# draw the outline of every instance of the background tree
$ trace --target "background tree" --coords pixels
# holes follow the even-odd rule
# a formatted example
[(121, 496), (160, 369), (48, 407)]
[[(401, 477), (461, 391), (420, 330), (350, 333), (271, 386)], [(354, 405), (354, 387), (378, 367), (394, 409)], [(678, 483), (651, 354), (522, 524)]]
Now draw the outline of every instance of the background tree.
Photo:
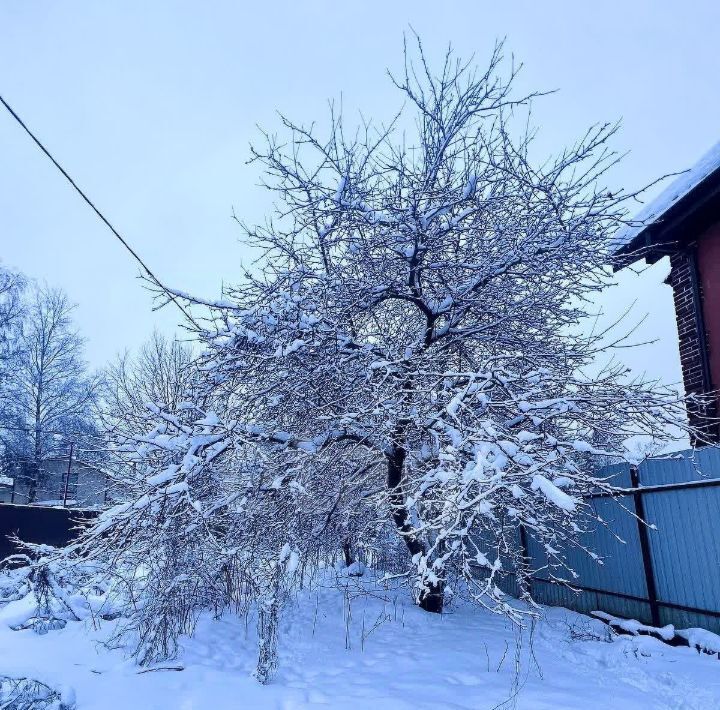
[(98, 380), (87, 373), (87, 366), (83, 359), (83, 341), (74, 327), (71, 318), (73, 306), (59, 289), (44, 286), (34, 288), (28, 300), (22, 332), (19, 341), (17, 362), (8, 381), (8, 389), (12, 398), (8, 419), (12, 422), (14, 433), (7, 446), (12, 459), (27, 462), (23, 469), (28, 479), (28, 502), (34, 501), (44, 473), (43, 462), (47, 457), (59, 454), (58, 445), (65, 449), (70, 441), (79, 441), (96, 433), (91, 411), (97, 394)]
[(16, 350), (19, 326), (21, 322), (23, 311), (22, 297), (25, 287), (25, 279), (19, 274), (6, 269), (0, 266), (0, 369), (1, 374), (6, 377), (8, 362)]
[(25, 279), (19, 274), (0, 267), (0, 453), (3, 463), (0, 470), (6, 469), (7, 464), (6, 447), (14, 438), (15, 432), (6, 427), (14, 425), (10, 404), (12, 400), (10, 382), (17, 359), (21, 330), (23, 311), (23, 304), (22, 297), (25, 287)]
[(102, 378), (100, 417), (106, 430), (110, 433), (136, 433), (145, 429), (152, 414), (148, 408), (149, 403), (172, 411), (176, 410), (185, 398), (194, 373), (193, 366), (194, 356), (192, 347), (175, 339), (170, 339), (155, 331), (149, 340), (143, 344), (136, 355), (126, 352), (120, 356), (104, 370)]

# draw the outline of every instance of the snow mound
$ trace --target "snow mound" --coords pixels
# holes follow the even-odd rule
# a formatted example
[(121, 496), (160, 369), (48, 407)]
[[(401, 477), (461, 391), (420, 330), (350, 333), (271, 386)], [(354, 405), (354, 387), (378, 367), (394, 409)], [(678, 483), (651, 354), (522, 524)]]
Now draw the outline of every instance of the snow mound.
[(675, 636), (676, 632), (674, 626), (670, 624), (663, 627), (655, 627), (647, 625), (633, 619), (626, 619), (613, 616), (605, 612), (599, 611), (593, 611), (592, 615), (605, 621), (611, 626), (621, 630), (632, 635), (637, 635), (642, 633), (655, 636), (663, 640), (668, 641), (672, 640)]
[(690, 628), (683, 630), (678, 630), (677, 635), (687, 640), (690, 646), (706, 653), (716, 653), (720, 654), (720, 636), (705, 629), (699, 628)]

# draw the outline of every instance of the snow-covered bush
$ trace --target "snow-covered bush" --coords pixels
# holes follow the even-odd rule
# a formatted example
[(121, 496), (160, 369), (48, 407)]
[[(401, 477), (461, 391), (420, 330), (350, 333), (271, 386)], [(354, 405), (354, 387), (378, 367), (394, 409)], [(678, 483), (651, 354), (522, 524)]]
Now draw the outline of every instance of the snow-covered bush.
[(19, 678), (0, 675), (0, 707), (4, 710), (73, 710), (76, 706), (73, 692), (69, 689), (55, 690), (38, 680), (26, 678)]
[(255, 448), (239, 446), (226, 426), (215, 414), (185, 402), (175, 415), (151, 407), (159, 423), (153, 430), (132, 441), (125, 437), (120, 448), (130, 465), (117, 468), (118, 487), (126, 491), (128, 500), (105, 511), (82, 537), (62, 553), (78, 563), (95, 565), (117, 590), (112, 602), (120, 617), (115, 640), (131, 646), (139, 661), (146, 664), (176, 655), (179, 636), (192, 633), (199, 615), (208, 610), (218, 615), (227, 610), (242, 614), (257, 612), (261, 657), (257, 676), (266, 680), (275, 666), (277, 623), (287, 591), (297, 582), (300, 545), (306, 561), (323, 557), (314, 539), (303, 527), (307, 513), (296, 503), (297, 490), (268, 482), (268, 463)]
[(3, 561), (0, 567), (0, 624), (16, 630), (30, 628), (40, 634), (64, 627), (68, 621), (79, 621), (92, 616), (111, 618), (115, 616), (108, 576), (103, 574), (100, 566), (61, 550), (44, 545), (24, 544), (28, 554), (14, 555)]

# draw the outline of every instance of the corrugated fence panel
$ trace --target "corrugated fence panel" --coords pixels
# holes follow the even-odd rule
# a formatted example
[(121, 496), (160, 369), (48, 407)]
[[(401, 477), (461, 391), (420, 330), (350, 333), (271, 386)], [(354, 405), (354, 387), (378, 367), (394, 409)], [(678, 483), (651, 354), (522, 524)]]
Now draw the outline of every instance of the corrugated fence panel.
[[(634, 596), (645, 597), (647, 593), (643, 571), (642, 558), (634, 512), (633, 500), (629, 498), (622, 503), (628, 510), (623, 510), (616, 501), (609, 499), (592, 500), (592, 506), (605, 523), (593, 523), (590, 530), (580, 536), (580, 544), (595, 553), (601, 561), (594, 559), (583, 550), (574, 548), (562, 550), (569, 568), (580, 576), (574, 580), (577, 584), (595, 589), (619, 592)], [(543, 568), (548, 562), (547, 556), (538, 543), (530, 536), (528, 549), (535, 568)], [(549, 579), (548, 569), (540, 569), (536, 576), (542, 579)]]
[[(537, 581), (532, 588), (536, 599), (547, 604), (568, 606), (577, 610), (587, 612), (597, 609), (602, 609), (619, 616), (628, 616), (645, 620), (650, 618), (650, 608), (646, 602), (625, 598), (620, 594), (643, 599), (647, 598), (647, 590), (644, 573), (633, 498), (624, 496), (620, 502), (607, 498), (595, 499), (589, 502), (601, 521), (592, 523), (588, 532), (580, 536), (580, 544), (597, 555), (601, 562), (579, 549), (563, 550), (569, 568), (577, 574), (577, 578), (565, 575), (571, 585), (588, 588), (577, 593), (560, 585)], [(547, 564), (547, 556), (535, 541), (529, 541), (528, 547), (533, 566), (537, 568)], [(624, 473), (629, 483), (629, 467), (623, 473), (622, 480), (617, 480), (618, 485), (625, 485)], [(541, 570), (535, 577), (547, 580), (549, 576), (547, 570)]]
[[(720, 486), (709, 487), (643, 493), (646, 521), (658, 529), (649, 531), (651, 557), (659, 601), (720, 612), (720, 545), (718, 539), (718, 522), (720, 518)], [(686, 455), (678, 458), (650, 460), (640, 467), (640, 478), (642, 485), (658, 485), (720, 478), (720, 451), (712, 449), (699, 451), (692, 458)], [(720, 632), (720, 617), (665, 607), (660, 605), (661, 621), (679, 626), (699, 626)]]
[[(678, 628), (698, 626), (720, 632), (720, 536), (717, 531), (720, 518), (720, 486), (703, 486), (641, 493), (647, 522), (657, 528), (648, 530), (651, 563), (661, 623), (673, 623)], [(617, 499), (595, 498), (590, 502), (604, 524), (597, 523), (580, 541), (604, 560), (602, 566), (583, 552), (575, 549), (563, 551), (569, 567), (579, 575), (576, 579), (566, 576), (571, 584), (586, 589), (577, 594), (561, 585), (550, 583), (545, 550), (529, 536), (528, 551), (533, 568), (538, 569), (533, 587), (533, 595), (538, 601), (553, 605), (561, 605), (585, 612), (600, 609), (619, 616), (635, 618), (650, 623), (651, 612), (637, 521), (634, 495), (624, 495)], [(645, 461), (639, 468), (640, 491), (644, 487), (720, 479), (720, 449), (708, 448)], [(631, 487), (630, 466), (613, 464), (600, 472), (618, 486)], [(701, 613), (671, 606), (705, 609), (716, 614)]]
[(618, 501), (607, 498), (595, 499), (589, 502), (604, 524), (596, 523), (592, 531), (581, 536), (581, 542), (601, 558), (602, 564), (585, 555), (579, 556), (575, 568), (581, 577), (581, 584), (585, 586), (640, 597), (647, 597), (647, 591), (642, 562), (642, 555), (635, 516), (636, 511), (632, 497), (624, 497)]
[(706, 448), (693, 451), (684, 451), (665, 457), (648, 459), (639, 466), (640, 485), (646, 486), (688, 482), (720, 478), (720, 449), (712, 448)]

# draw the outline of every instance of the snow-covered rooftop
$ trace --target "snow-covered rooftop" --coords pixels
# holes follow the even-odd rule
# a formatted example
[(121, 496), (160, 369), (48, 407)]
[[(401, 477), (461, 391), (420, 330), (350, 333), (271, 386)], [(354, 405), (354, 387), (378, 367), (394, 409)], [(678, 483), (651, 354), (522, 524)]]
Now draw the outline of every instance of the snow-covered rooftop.
[(618, 232), (613, 241), (613, 252), (618, 252), (630, 246), (635, 239), (649, 226), (659, 221), (672, 207), (689, 194), (712, 174), (720, 168), (720, 142), (718, 142), (690, 169), (682, 173), (653, 200), (642, 209), (632, 220), (633, 224), (625, 227)]

